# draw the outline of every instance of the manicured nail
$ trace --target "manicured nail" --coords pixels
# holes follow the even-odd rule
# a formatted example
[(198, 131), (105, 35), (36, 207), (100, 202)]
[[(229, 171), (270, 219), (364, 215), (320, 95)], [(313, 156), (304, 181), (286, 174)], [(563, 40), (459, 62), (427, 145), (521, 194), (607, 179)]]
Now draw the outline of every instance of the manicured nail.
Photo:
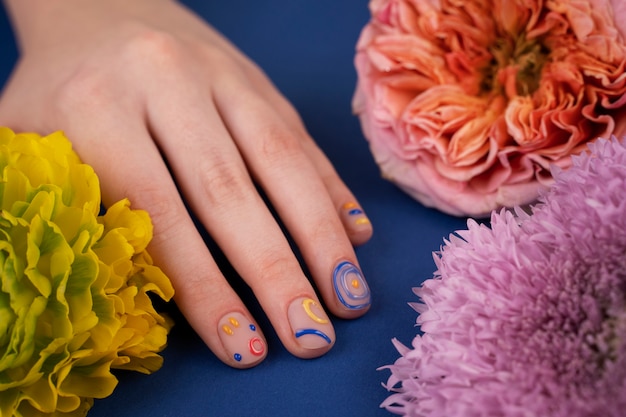
[(349, 202), (342, 206), (341, 214), (345, 223), (351, 225), (359, 226), (366, 225), (371, 225), (370, 221), (361, 208), (357, 204), (353, 202)]
[(288, 319), (295, 337), (299, 345), (306, 349), (318, 349), (326, 347), (333, 344), (335, 336), (333, 327), (328, 317), (317, 301), (310, 298), (298, 298), (291, 303), (288, 309)]
[(333, 273), (333, 283), (335, 291), (339, 301), (347, 308), (351, 310), (359, 310), (368, 307), (371, 303), (371, 295), (367, 284), (359, 268), (347, 261), (343, 261), (338, 264)]
[(224, 316), (219, 322), (218, 332), (223, 345), (225, 349), (238, 364), (245, 365), (250, 365), (260, 361), (265, 356), (266, 350), (266, 343), (257, 329), (256, 325), (248, 320), (242, 313), (234, 312)]

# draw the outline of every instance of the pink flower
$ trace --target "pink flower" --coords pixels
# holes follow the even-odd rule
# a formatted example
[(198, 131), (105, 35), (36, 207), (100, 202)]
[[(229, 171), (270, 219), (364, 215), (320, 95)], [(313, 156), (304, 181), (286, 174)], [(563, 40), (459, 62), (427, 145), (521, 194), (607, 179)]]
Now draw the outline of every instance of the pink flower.
[(623, 417), (626, 406), (626, 200), (626, 143), (599, 138), (588, 146), (592, 152), (573, 157), (573, 164), (569, 170), (554, 169), (555, 182), (530, 215), (517, 209), (517, 216), (506, 210), (492, 213), (491, 228), (469, 220), (468, 229), (452, 235), (435, 258), (438, 269), (433, 279), (426, 280), (415, 292), (421, 300), (412, 306), (420, 313), (417, 320), (423, 334), (416, 336), (410, 348), (394, 342), (402, 356), (389, 368), (392, 372), (387, 385), (394, 393), (381, 405), (393, 413), (417, 417)]
[(485, 216), (497, 207), (530, 204), (551, 182), (550, 166), (569, 167), (571, 155), (579, 153), (593, 139), (626, 133), (626, 6), (624, 0), (465, 0), (370, 0), (372, 20), (364, 29), (358, 42), (355, 60), (358, 82), (353, 104), (372, 152), (384, 175), (422, 203), (455, 215)]

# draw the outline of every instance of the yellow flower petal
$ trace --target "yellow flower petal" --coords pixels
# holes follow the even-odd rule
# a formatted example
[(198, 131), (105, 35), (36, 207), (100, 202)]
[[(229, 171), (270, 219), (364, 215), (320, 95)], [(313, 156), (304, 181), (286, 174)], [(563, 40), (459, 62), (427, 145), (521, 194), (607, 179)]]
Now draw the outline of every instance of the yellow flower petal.
[(146, 249), (152, 237), (152, 226), (148, 213), (131, 209), (129, 200), (119, 201), (100, 216), (100, 194), (98, 178), (91, 167), (81, 163), (66, 137), (60, 131), (44, 137), (33, 134), (15, 134), (9, 129), (0, 127), (0, 273), (1, 281), (0, 299), (0, 415), (23, 416), (73, 415), (84, 416), (94, 399), (108, 396), (117, 384), (112, 368), (129, 369), (150, 374), (163, 364), (159, 353), (166, 345), (171, 320), (155, 311), (148, 292), (170, 300), (174, 291), (169, 280), (153, 262)]

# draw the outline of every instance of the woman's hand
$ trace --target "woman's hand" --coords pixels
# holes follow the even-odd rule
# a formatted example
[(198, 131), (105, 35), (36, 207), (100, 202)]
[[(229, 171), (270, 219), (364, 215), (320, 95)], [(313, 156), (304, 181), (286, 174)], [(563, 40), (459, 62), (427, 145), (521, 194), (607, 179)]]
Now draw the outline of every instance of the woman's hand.
[(355, 318), (367, 312), (371, 299), (351, 245), (368, 241), (373, 229), (355, 199), (310, 137), (290, 104), (278, 93), (266, 76), (231, 44), (188, 10), (171, 0), (5, 0), (15, 25), (22, 56), (0, 100), (0, 123), (18, 131), (34, 131), (44, 134), (63, 129), (84, 161), (93, 166), (100, 177), (105, 205), (128, 196), (135, 207), (149, 211), (156, 229), (150, 252), (175, 284), (177, 304), (195, 330), (222, 361), (236, 367), (250, 367), (264, 359), (268, 347), (256, 322), (219, 270), (188, 213), (184, 201), (201, 222), (254, 293), (287, 350), (305, 359), (322, 355), (332, 347), (335, 337), (333, 327), (309, 280), (305, 276), (284, 235), (256, 188), (262, 188), (299, 249), (328, 310), (341, 318)]

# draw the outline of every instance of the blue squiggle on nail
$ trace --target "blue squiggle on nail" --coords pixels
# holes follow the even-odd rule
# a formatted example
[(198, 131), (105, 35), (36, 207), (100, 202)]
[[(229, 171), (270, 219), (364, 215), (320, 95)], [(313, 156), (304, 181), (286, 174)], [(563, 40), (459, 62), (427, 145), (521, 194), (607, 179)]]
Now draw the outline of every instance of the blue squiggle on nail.
[[(360, 271), (355, 265), (348, 261), (344, 261), (337, 266), (333, 274), (333, 280), (334, 288), (340, 302), (349, 309), (356, 310), (365, 308), (371, 304), (371, 298), (369, 289)], [(351, 286), (351, 280), (355, 280), (362, 289), (358, 294)]]
[(324, 339), (328, 344), (332, 343), (332, 341), (329, 336), (328, 336), (323, 332), (319, 330), (315, 329), (302, 329), (295, 332), (295, 337), (297, 338), (301, 337), (305, 335), (316, 335)]

